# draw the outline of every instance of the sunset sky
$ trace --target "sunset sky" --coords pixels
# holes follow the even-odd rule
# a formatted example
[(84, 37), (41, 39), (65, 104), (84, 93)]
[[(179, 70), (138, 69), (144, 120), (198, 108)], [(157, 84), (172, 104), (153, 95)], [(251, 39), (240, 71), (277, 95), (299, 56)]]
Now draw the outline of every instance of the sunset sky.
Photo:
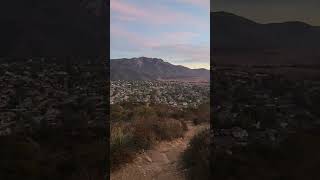
[(111, 58), (127, 58), (144, 56), (149, 57), (161, 58), (171, 63), (186, 66), (192, 68), (205, 68), (209, 69), (210, 59), (210, 8), (210, 0), (160, 0), (156, 1), (144, 0), (111, 0), (111, 28)]

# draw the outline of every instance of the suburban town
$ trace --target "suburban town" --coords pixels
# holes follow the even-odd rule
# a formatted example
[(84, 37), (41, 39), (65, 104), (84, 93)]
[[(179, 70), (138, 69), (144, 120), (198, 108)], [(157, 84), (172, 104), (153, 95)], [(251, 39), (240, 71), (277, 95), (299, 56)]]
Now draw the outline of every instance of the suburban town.
[[(0, 90), (1, 94), (0, 109), (1, 113), (0, 120), (0, 135), (6, 135), (14, 132), (34, 130), (41, 127), (61, 128), (74, 119), (74, 125), (77, 126), (77, 120), (86, 117), (88, 126), (95, 126), (104, 127), (106, 99), (102, 93), (106, 91), (102, 87), (106, 87), (104, 79), (95, 76), (99, 73), (92, 73), (94, 68), (98, 71), (97, 66), (93, 64), (81, 63), (71, 65), (46, 62), (31, 59), (27, 62), (20, 62), (2, 63), (0, 66)], [(73, 108), (75, 105), (80, 107)]]
[[(215, 178), (226, 178), (231, 176), (252, 177), (255, 179), (261, 175), (266, 176), (272, 179), (280, 173), (284, 176), (292, 176), (286, 168), (291, 167), (291, 164), (299, 159), (310, 159), (318, 158), (316, 154), (312, 153), (315, 149), (311, 146), (317, 142), (319, 129), (320, 125), (318, 108), (320, 100), (320, 82), (318, 76), (306, 77), (306, 73), (297, 76), (297, 72), (308, 71), (303, 68), (296, 67), (292, 68), (284, 74), (274, 72), (281, 72), (281, 69), (289, 67), (261, 67), (221, 66), (214, 69), (212, 78), (213, 84), (213, 106), (211, 109), (214, 116), (211, 120), (212, 127), (211, 132), (211, 136), (212, 150), (214, 154), (213, 164), (217, 164), (214, 168), (213, 174)], [(304, 148), (305, 153), (310, 151), (309, 157), (305, 157), (304, 153), (301, 154), (300, 148)], [(276, 167), (270, 167), (267, 163), (280, 164)], [(304, 80), (297, 80), (297, 77), (301, 78)], [(289, 159), (285, 161), (281, 161), (281, 159)], [(264, 173), (260, 174), (262, 168)], [(252, 164), (259, 164), (258, 167)], [(263, 158), (269, 157), (267, 160)]]
[[(320, 93), (320, 84), (318, 79), (306, 79), (303, 81), (296, 81), (287, 77), (282, 75), (264, 72), (258, 72), (248, 69), (226, 69), (221, 68), (215, 72), (214, 83), (214, 107), (215, 119), (214, 124), (217, 129), (234, 127), (243, 128), (243, 131), (261, 132), (261, 134), (267, 135), (270, 140), (276, 141), (276, 135), (284, 131), (288, 131), (300, 128), (309, 128), (320, 124), (317, 110), (311, 107), (316, 107)], [(249, 137), (256, 138), (261, 137), (254, 133)], [(243, 133), (245, 137), (249, 133)]]
[(118, 81), (111, 81), (110, 94), (110, 104), (114, 104), (122, 102), (134, 102), (145, 103), (160, 104), (164, 104), (180, 108), (189, 107), (196, 107), (200, 104), (209, 102), (210, 96), (210, 90), (209, 83), (182, 82), (176, 81), (128, 81), (120, 80)]
[[(94, 61), (63, 59), (59, 60), (34, 58), (35, 59), (1, 59), (0, 69), (0, 141), (2, 160), (0, 163), (2, 179), (20, 179), (26, 176), (27, 172), (30, 179), (62, 179), (67, 176), (82, 177), (84, 169), (89, 174), (96, 179), (101, 179), (105, 176), (104, 161), (100, 161), (105, 157), (106, 128), (107, 107), (108, 97), (106, 91), (106, 83), (105, 78), (106, 70), (101, 62)], [(66, 165), (74, 170), (68, 174), (60, 168)]]

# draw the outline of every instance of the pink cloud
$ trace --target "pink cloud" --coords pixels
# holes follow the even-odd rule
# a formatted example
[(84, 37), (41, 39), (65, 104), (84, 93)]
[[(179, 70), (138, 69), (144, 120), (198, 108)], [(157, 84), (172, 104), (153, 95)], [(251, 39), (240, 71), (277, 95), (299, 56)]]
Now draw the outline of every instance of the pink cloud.
[(163, 33), (161, 39), (158, 40), (160, 41), (180, 43), (186, 43), (194, 38), (199, 37), (200, 35), (200, 34), (192, 32), (184, 31), (183, 32), (179, 31), (180, 32), (169, 32)]
[(136, 33), (127, 31), (123, 28), (120, 26), (119, 26), (114, 25), (110, 27), (111, 41), (111, 43), (113, 43), (113, 39), (117, 39), (121, 38), (125, 40), (125, 44), (126, 43), (129, 45), (135, 46), (137, 48), (150, 48), (159, 44), (153, 42), (158, 42), (151, 39), (153, 38), (148, 38), (140, 35)]
[[(110, 7), (111, 11), (117, 12), (122, 14), (122, 16), (126, 16), (130, 18), (140, 17), (144, 17), (148, 15), (142, 11), (137, 7), (136, 7), (133, 5), (123, 2), (120, 0), (111, 0), (110, 3)], [(112, 13), (111, 14), (112, 16)]]
[(163, 6), (158, 5), (154, 6), (147, 5), (142, 7), (119, 0), (111, 0), (110, 3), (111, 14), (111, 18), (114, 18), (119, 21), (137, 21), (141, 23), (146, 23), (154, 25), (179, 24), (184, 24), (193, 25), (193, 27), (203, 27), (208, 24), (208, 22), (204, 22), (189, 14), (181, 12), (169, 10), (169, 9)]
[(187, 43), (189, 36), (197, 36), (197, 34), (192, 32), (185, 32), (163, 33), (156, 37), (146, 37), (139, 34), (133, 32), (129, 32), (119, 26), (111, 26), (111, 43), (113, 43), (113, 38), (117, 39), (122, 38), (126, 40), (121, 42), (125, 44), (119, 44), (119, 49), (124, 50), (126, 48), (129, 50), (134, 50), (143, 53), (143, 55), (155, 57), (156, 56), (165, 58), (164, 54), (168, 55), (172, 54), (177, 61), (185, 62), (206, 63), (210, 63), (210, 48), (208, 44), (200, 45), (191, 45)]
[(185, 3), (198, 6), (202, 7), (206, 9), (210, 9), (210, 0), (176, 0), (176, 2), (183, 3)]
[(133, 32), (127, 30), (121, 26), (117, 25), (113, 24), (115, 25), (111, 25), (110, 34), (111, 32), (111, 41), (113, 41), (113, 39), (117, 39), (121, 38), (126, 40), (126, 44), (127, 43), (145, 48), (155, 48), (172, 44), (173, 42), (176, 44), (186, 44), (192, 40), (194, 38), (200, 36), (200, 34), (192, 32), (185, 31), (173, 32), (166, 32), (160, 33), (156, 36), (145, 36), (141, 34)]

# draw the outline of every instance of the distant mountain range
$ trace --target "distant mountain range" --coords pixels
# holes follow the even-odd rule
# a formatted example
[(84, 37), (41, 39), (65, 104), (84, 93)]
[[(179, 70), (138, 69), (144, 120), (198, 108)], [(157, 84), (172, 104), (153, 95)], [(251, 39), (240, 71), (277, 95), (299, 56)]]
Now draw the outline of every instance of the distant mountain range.
[(218, 64), (224, 63), (231, 64), (247, 63), (251, 64), (319, 64), (320, 52), (320, 27), (310, 25), (306, 23), (297, 21), (278, 23), (272, 23), (262, 24), (234, 14), (226, 12), (211, 12), (211, 55), (214, 61)]
[(225, 12), (212, 12), (211, 15), (211, 22), (212, 26), (211, 31), (211, 35), (213, 39), (211, 46), (217, 48), (289, 48), (320, 48), (320, 27), (310, 25), (303, 22), (294, 21), (290, 22), (276, 23), (272, 23), (264, 24), (258, 23), (237, 15)]
[(174, 65), (164, 61), (165, 60), (155, 58), (139, 57), (140, 58), (122, 59), (111, 59), (110, 64), (110, 79), (113, 80), (167, 80), (190, 81), (208, 81), (210, 78), (210, 71), (205, 69), (192, 69), (179, 65)]

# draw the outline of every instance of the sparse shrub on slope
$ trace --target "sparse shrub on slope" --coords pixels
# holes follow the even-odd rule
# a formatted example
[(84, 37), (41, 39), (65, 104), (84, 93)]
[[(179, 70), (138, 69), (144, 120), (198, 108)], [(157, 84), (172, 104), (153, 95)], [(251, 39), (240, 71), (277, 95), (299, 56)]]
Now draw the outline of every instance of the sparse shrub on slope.
[(200, 125), (198, 124), (209, 122), (210, 118), (210, 105), (209, 103), (205, 103), (198, 106), (198, 108), (192, 108), (185, 110), (185, 119), (192, 120), (192, 122), (196, 125)]
[(110, 147), (111, 153), (110, 160), (112, 169), (117, 168), (119, 165), (129, 161), (132, 160), (133, 156), (132, 152), (136, 151), (135, 150), (135, 147), (133, 145), (133, 135), (131, 131), (129, 129), (127, 125), (118, 123), (114, 123), (116, 124), (112, 124), (110, 134)]
[(182, 137), (184, 133), (187, 129), (187, 125), (183, 120), (179, 119), (172, 118), (172, 115), (177, 112), (167, 106), (153, 106), (137, 105), (128, 109), (125, 107), (116, 109), (122, 109), (121, 111), (127, 115), (128, 117), (122, 116), (123, 120), (119, 120), (111, 121), (111, 134), (110, 138), (111, 152), (111, 163), (112, 169), (114, 169), (125, 163), (131, 161), (137, 151), (138, 152), (143, 149), (148, 149), (157, 142), (163, 140), (171, 140), (177, 138)]
[(170, 140), (176, 138), (182, 137), (185, 130), (186, 130), (184, 125), (183, 125), (182, 121), (180, 121), (175, 119), (169, 118), (171, 119), (163, 119), (163, 120), (158, 122), (158, 130), (157, 128), (160, 138), (163, 140)]
[(156, 130), (154, 130), (157, 125), (157, 120), (155, 120), (142, 118), (133, 123), (133, 129), (134, 142), (135, 146), (139, 148), (144, 149), (148, 148), (158, 140), (159, 140), (155, 131)]
[(134, 141), (136, 147), (141, 148), (148, 148), (152, 145), (157, 141), (166, 140), (171, 140), (177, 138), (182, 137), (184, 132), (186, 129), (184, 123), (182, 123), (182, 121), (175, 119), (168, 118), (160, 119), (149, 119), (141, 118), (132, 124)]
[(82, 180), (91, 178), (92, 179), (101, 179), (105, 175), (106, 161), (105, 163), (106, 152), (105, 143), (96, 141), (89, 139), (86, 141), (79, 137), (70, 137), (65, 133), (63, 134), (56, 132), (57, 137), (50, 136), (45, 143), (34, 137), (17, 135), (16, 136), (0, 137), (1, 146), (0, 153), (2, 156), (0, 162), (0, 179), (17, 180), (21, 179), (32, 180), (45, 179), (49, 180), (64, 179), (68, 179), (72, 180), (75, 179)]
[(192, 180), (203, 180), (210, 179), (210, 162), (209, 155), (210, 157), (209, 148), (209, 142), (210, 144), (209, 137), (210, 137), (209, 130), (204, 130), (198, 134), (190, 141), (190, 145), (184, 153), (182, 157), (182, 163), (183, 167), (187, 169), (187, 173), (188, 173), (187, 177)]
[(252, 143), (245, 147), (240, 148), (236, 147), (231, 148), (232, 154), (225, 153), (225, 149), (220, 147), (220, 150), (215, 152), (214, 166), (212, 173), (213, 179), (226, 179), (249, 180), (267, 180), (271, 179), (292, 180), (302, 180), (300, 179), (309, 180), (320, 179), (319, 170), (320, 154), (319, 156), (320, 146), (319, 144), (320, 138), (319, 128), (314, 128), (316, 129), (303, 130), (291, 134), (282, 142), (277, 146), (273, 146), (270, 144), (263, 144), (259, 142)]
[(156, 109), (152, 107), (149, 107), (145, 105), (140, 105), (142, 106), (137, 106), (131, 111), (131, 115), (133, 115), (129, 118), (133, 121), (139, 121), (141, 118), (146, 119), (156, 119), (157, 117)]
[(113, 121), (117, 121), (124, 120), (125, 118), (125, 112), (123, 107), (119, 105), (111, 105), (110, 108), (110, 119)]

